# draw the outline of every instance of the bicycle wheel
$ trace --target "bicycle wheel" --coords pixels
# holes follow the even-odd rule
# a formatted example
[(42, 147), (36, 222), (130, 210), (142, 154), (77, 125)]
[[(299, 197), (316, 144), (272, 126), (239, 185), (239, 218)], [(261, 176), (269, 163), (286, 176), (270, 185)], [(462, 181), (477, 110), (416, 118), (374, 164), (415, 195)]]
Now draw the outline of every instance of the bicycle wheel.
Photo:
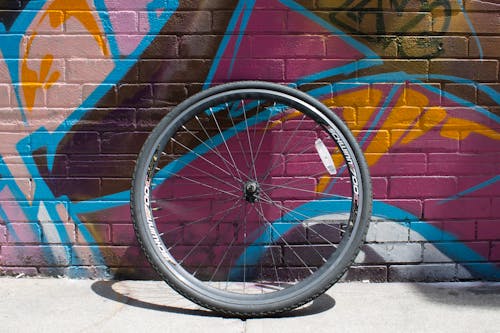
[(143, 146), (135, 169), (131, 195), (131, 207), (135, 229), (142, 248), (153, 267), (170, 286), (189, 299), (205, 307), (224, 313), (242, 317), (268, 315), (292, 309), (308, 302), (321, 294), (339, 279), (354, 259), (365, 236), (371, 211), (371, 185), (367, 167), (361, 151), (349, 130), (330, 109), (305, 93), (277, 84), (249, 81), (221, 85), (196, 94), (177, 106), (158, 124)]

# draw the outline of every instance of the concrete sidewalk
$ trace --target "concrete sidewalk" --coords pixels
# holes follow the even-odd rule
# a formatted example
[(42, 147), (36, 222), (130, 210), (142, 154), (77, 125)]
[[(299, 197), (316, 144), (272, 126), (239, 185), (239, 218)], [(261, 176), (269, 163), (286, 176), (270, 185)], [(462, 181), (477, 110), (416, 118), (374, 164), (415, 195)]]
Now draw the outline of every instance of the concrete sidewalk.
[(365, 283), (338, 283), (327, 292), (309, 305), (277, 318), (250, 319), (243, 321), (239, 319), (223, 318), (188, 301), (178, 295), (162, 282), (154, 281), (107, 281), (23, 278), (0, 278), (0, 332), (204, 332), (271, 332), (275, 333), (338, 332), (500, 332), (500, 283), (436, 283), (432, 284), (398, 283), (375, 284)]

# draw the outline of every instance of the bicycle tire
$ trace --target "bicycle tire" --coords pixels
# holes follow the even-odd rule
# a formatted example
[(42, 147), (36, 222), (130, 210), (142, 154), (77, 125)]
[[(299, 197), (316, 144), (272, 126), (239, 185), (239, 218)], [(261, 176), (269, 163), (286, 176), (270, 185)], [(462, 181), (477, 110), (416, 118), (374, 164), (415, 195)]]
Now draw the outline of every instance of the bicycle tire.
[(201, 306), (236, 317), (254, 317), (274, 314), (293, 309), (310, 301), (324, 292), (340, 278), (355, 258), (365, 237), (371, 215), (372, 197), (370, 176), (362, 151), (348, 128), (332, 110), (312, 97), (296, 89), (268, 82), (244, 81), (219, 85), (196, 94), (181, 103), (160, 121), (142, 147), (134, 172), (131, 191), (131, 211), (135, 232), (148, 261), (161, 277), (176, 291)]

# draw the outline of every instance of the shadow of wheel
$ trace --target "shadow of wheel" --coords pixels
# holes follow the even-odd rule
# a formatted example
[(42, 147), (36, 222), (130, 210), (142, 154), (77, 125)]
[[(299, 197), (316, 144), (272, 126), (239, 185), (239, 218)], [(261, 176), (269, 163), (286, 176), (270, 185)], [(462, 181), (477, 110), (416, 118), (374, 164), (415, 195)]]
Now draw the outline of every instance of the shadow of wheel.
[[(225, 317), (215, 312), (199, 308), (198, 306), (179, 295), (167, 286), (164, 282), (128, 281), (97, 281), (91, 285), (92, 291), (98, 295), (104, 298), (131, 306), (158, 311), (187, 315), (213, 317)], [(324, 312), (333, 308), (336, 304), (334, 299), (330, 296), (326, 294), (322, 294), (313, 301), (292, 311), (269, 317), (275, 318), (294, 317), (299, 317), (308, 316)], [(170, 304), (176, 304), (179, 306), (174, 306)]]

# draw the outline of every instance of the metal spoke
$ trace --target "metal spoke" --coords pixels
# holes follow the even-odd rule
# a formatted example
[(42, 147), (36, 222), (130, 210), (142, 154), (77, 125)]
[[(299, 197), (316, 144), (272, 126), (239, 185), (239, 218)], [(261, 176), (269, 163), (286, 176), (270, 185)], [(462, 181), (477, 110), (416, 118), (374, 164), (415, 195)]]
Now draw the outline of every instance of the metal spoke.
[[(286, 246), (288, 246), (294, 255), (301, 261), (305, 268), (307, 268), (312, 275), (313, 272), (309, 266), (304, 261), (293, 249), (284, 238), (283, 241), (284, 242)], [(266, 219), (265, 216), (261, 215), (260, 212), (257, 211), (260, 216), (264, 219), (266, 224), (273, 229), (276, 233), (276, 234), (280, 234), (279, 233), (273, 225), (273, 224)]]
[[(266, 195), (267, 199), (260, 198), (262, 200), (267, 203), (273, 205), (277, 208), (281, 210), (283, 210), (293, 214), (300, 215), (306, 219), (304, 220), (308, 220), (313, 218), (316, 216), (308, 216), (302, 213), (294, 211), (294, 210), (284, 206), (277, 203), (267, 196), (267, 194), (263, 194)], [(340, 229), (342, 228), (335, 227), (329, 224), (325, 223), (324, 225), (326, 225), (332, 228), (343, 232), (344, 230)], [(328, 213), (327, 212), (329, 211), (316, 210), (315, 211)], [(301, 222), (302, 223), (301, 221), (297, 219), (297, 221)]]
[[(242, 153), (242, 155), (245, 161), (247, 168), (250, 168), (250, 166), (244, 152), (245, 151), (242, 144), (240, 138), (239, 140), (239, 135), (238, 133), (234, 136), (236, 137)], [(228, 111), (229, 118), (234, 128), (236, 128), (236, 125), (233, 118), (231, 114), (231, 111), (229, 106), (228, 103), (225, 103), (227, 111)], [(247, 175), (246, 175), (247, 177), (249, 176)], [(244, 111), (245, 113), (245, 110)]]
[(244, 210), (245, 214), (243, 223), (244, 229), (243, 233), (244, 249), (245, 249), (243, 254), (244, 258), (243, 273), (243, 292), (245, 292), (246, 284), (246, 249), (247, 229), (247, 218), (246, 209)]
[[(265, 130), (264, 130), (262, 135), (258, 146), (254, 157), (252, 160), (252, 165), (254, 168), (255, 170), (255, 164), (264, 140), (264, 138), (268, 132), (267, 128), (270, 120), (272, 118), (268, 118), (268, 119), (266, 122)], [(255, 139), (256, 131), (256, 126), (254, 126), (254, 137)], [(258, 179), (257, 175), (255, 175), (255, 179), (257, 180)], [(276, 107), (276, 103), (275, 102), (273, 107)], [(258, 113), (257, 111), (257, 115), (258, 117)]]
[[(178, 144), (184, 148), (188, 150), (196, 155), (200, 158), (212, 165), (216, 167), (216, 168), (220, 170), (227, 175), (231, 177), (235, 177), (233, 175), (228, 172), (224, 170), (220, 167), (214, 163), (205, 158), (204, 156), (198, 153), (184, 145), (175, 139), (173, 138), (171, 138), (172, 141)], [(183, 162), (185, 165), (190, 166), (196, 170), (200, 171), (199, 170), (201, 169), (194, 167), (188, 163)], [(180, 159), (178, 159), (174, 161), (180, 161)], [(207, 174), (206, 171), (205, 174)]]
[[(286, 143), (283, 147), (279, 155), (283, 155), (284, 152), (291, 140), (296, 134), (299, 128), (302, 126), (303, 122), (304, 121), (299, 121), (298, 124), (297, 128), (293, 131), (293, 135), (289, 137)], [(270, 170), (269, 168), (268, 172), (261, 178), (264, 179), (269, 175), (271, 170), (273, 170), (276, 166), (276, 162), (273, 167)], [(293, 146), (296, 147), (300, 141), (299, 141)], [(304, 119), (304, 115), (303, 114), (302, 120)]]
[(241, 197), (230, 192), (225, 191), (203, 183), (193, 180), (193, 179), (178, 175), (179, 174), (174, 174), (178, 177), (192, 182), (205, 187), (210, 188), (219, 192), (224, 193), (237, 198), (239, 198)]
[[(225, 159), (219, 152), (215, 150), (204, 141), (200, 139), (197, 135), (188, 129), (183, 125), (182, 124), (182, 128), (192, 135), (195, 138), (202, 144), (208, 148), (218, 156), (224, 163), (226, 167), (231, 174), (235, 180), (242, 182), (242, 179), (237, 177), (233, 175), (230, 168), (228, 168), (228, 163), (231, 163)], [(238, 173), (239, 170), (237, 170), (236, 166), (233, 165), (233, 169), (234, 167)]]
[[(211, 136), (210, 136), (198, 117), (196, 114), (195, 118), (200, 125), (200, 126), (205, 134), (212, 145), (214, 149), (218, 154), (218, 155), (222, 157), (222, 154), (217, 147), (219, 145), (216, 145), (213, 141)], [(234, 167), (234, 168), (238, 174), (238, 178), (239, 176), (242, 181), (241, 176), (245, 175), (244, 174), (241, 170), (238, 169), (237, 165), (232, 163), (228, 161), (224, 158), (225, 161), (227, 161), (227, 163)]]
[(211, 282), (214, 276), (215, 276), (223, 262), (226, 256), (229, 252), (237, 238), (237, 234), (239, 231), (242, 225), (241, 223), (238, 223), (238, 225), (235, 231), (234, 231), (232, 240), (225, 252), (216, 269), (212, 275), (210, 279)]
[[(278, 283), (278, 286), (281, 286), (281, 280), (280, 282), (279, 276), (276, 265), (275, 259), (274, 258), (273, 249), (271, 246), (270, 250), (271, 256), (273, 263), (273, 267), (276, 275), (276, 279)], [(260, 212), (262, 213), (262, 216), (264, 216), (263, 208), (261, 203), (262, 202), (258, 201), (258, 204), (260, 208)], [(272, 239), (271, 235), (271, 233), (269, 238)], [(289, 271), (291, 272), (290, 269)]]
[[(224, 159), (223, 160), (226, 165), (226, 169), (228, 167), (226, 163), (226, 162), (234, 168), (238, 174), (238, 177), (241, 177), (242, 172), (238, 169), (236, 165), (228, 161), (224, 158), (223, 157), (222, 154), (217, 147), (217, 146), (212, 139), (212, 138), (208, 133), (204, 126), (201, 122), (198, 116), (196, 114), (195, 118), (199, 124), (201, 128), (205, 134), (212, 145), (213, 148), (220, 157)], [(241, 182), (241, 180), (243, 179), (239, 178)]]
[[(265, 184), (259, 183), (262, 185), (266, 185), (265, 191), (271, 191), (278, 188), (288, 189), (306, 193), (317, 194), (322, 196), (323, 197), (339, 197), (339, 195), (321, 192), (293, 187), (284, 185), (274, 184)], [(286, 184), (291, 184), (301, 180), (297, 180)]]
[[(217, 223), (219, 226), (222, 221), (229, 213), (240, 206), (236, 206), (239, 200), (230, 208), (229, 208)], [(212, 275), (209, 280), (209, 282), (213, 282), (213, 278), (217, 272), (224, 259), (226, 255), (228, 250), (227, 249), (223, 257), (220, 261), (215, 271)], [(207, 238), (210, 233), (208, 232), (206, 236), (201, 240), (198, 242), (200, 243), (205, 239)], [(231, 244), (233, 243), (235, 239), (234, 234), (233, 236), (233, 240)], [(214, 226), (209, 231), (213, 230)], [(201, 265), (201, 262), (199, 266), (198, 269)], [(238, 228), (237, 230), (239, 230), (239, 227)], [(238, 225), (240, 226), (242, 224)], [(196, 247), (198, 245), (197, 243)]]
[[(183, 227), (202, 222), (211, 218), (216, 214), (213, 213), (207, 217), (203, 217), (194, 221), (188, 222), (183, 224), (182, 226), (167, 232), (164, 233), (167, 234), (173, 232), (173, 231)], [(153, 219), (156, 220), (162, 217), (169, 216), (171, 216), (171, 213), (167, 213), (167, 214), (158, 215), (154, 215)], [(218, 201), (218, 203), (225, 203), (234, 200), (233, 198), (230, 198), (222, 201)], [(189, 209), (192, 210), (193, 206), (192, 207), (190, 204)]]
[(225, 214), (211, 227), (203, 238), (196, 243), (189, 252), (189, 253), (184, 256), (179, 262), (180, 266), (181, 265), (187, 257), (192, 254), (192, 253), (210, 234), (213, 229), (219, 225), (222, 221), (232, 210), (236, 208), (240, 200), (236, 200), (232, 207), (225, 211)]
[[(179, 159), (175, 161), (177, 162), (175, 163), (179, 162), (183, 163), (186, 167), (193, 169), (205, 175), (209, 176), (209, 177), (222, 183), (232, 187), (235, 189), (239, 189), (238, 187), (230, 183), (226, 180), (220, 178), (206, 171), (192, 165), (192, 161), (191, 163), (184, 162)], [(179, 173), (174, 173), (169, 171), (170, 174), (176, 176), (181, 177), (177, 174)], [(161, 172), (161, 169), (157, 170)]]
[[(312, 245), (313, 250), (322, 258), (323, 262), (326, 262), (325, 258), (321, 255), (321, 254), (308, 239), (304, 236), (304, 240), (310, 245)], [(310, 230), (312, 231), (331, 245), (331, 246), (336, 247), (338, 247), (333, 243), (332, 243), (317, 232), (315, 230), (311, 229)], [(303, 221), (300, 220), (294, 217), (293, 217), (298, 223), (299, 221), (298, 225), (303, 225)]]
[[(181, 229), (187, 226), (189, 226), (212, 218), (215, 214), (213, 214), (206, 218), (202, 218), (198, 219), (198, 220), (183, 224), (183, 225), (178, 227), (173, 230), (167, 232), (163, 232), (162, 235), (165, 235), (170, 233), (174, 231), (175, 230)], [(173, 248), (177, 246), (182, 239), (182, 237), (166, 249), (170, 251)], [(226, 215), (223, 216), (222, 219), (229, 214), (229, 212), (236, 208), (235, 206), (234, 208), (230, 209), (227, 212), (226, 210)]]
[[(237, 165), (231, 152), (228, 146), (225, 138), (223, 134), (220, 126), (218, 121), (217, 120), (213, 111), (212, 107), (209, 108), (209, 109), (213, 119), (214, 119), (216, 125), (220, 135), (221, 136), (225, 147), (230, 157), (233, 164), (234, 165), (237, 167)], [(243, 172), (241, 173), (244, 175), (245, 175)], [(234, 124), (233, 125), (234, 127)]]
[(241, 100), (243, 110), (243, 114), (244, 118), (246, 131), (247, 135), (248, 144), (251, 156), (250, 155), (252, 163), (249, 167), (251, 170), (248, 171), (251, 172), (253, 171), (254, 175), (254, 179), (257, 179), (257, 175), (255, 167), (255, 161), (252, 147), (252, 143), (251, 143), (249, 130), (248, 125), (248, 121), (246, 116), (246, 112), (245, 105), (243, 100)]
[[(196, 195), (192, 196), (188, 196), (176, 197), (171, 198), (157, 199), (151, 200), (151, 202), (169, 202), (178, 201), (186, 199), (200, 199), (214, 195), (214, 193), (206, 193), (204, 194)], [(238, 190), (230, 191), (227, 192), (234, 194), (241, 192), (241, 189)]]

